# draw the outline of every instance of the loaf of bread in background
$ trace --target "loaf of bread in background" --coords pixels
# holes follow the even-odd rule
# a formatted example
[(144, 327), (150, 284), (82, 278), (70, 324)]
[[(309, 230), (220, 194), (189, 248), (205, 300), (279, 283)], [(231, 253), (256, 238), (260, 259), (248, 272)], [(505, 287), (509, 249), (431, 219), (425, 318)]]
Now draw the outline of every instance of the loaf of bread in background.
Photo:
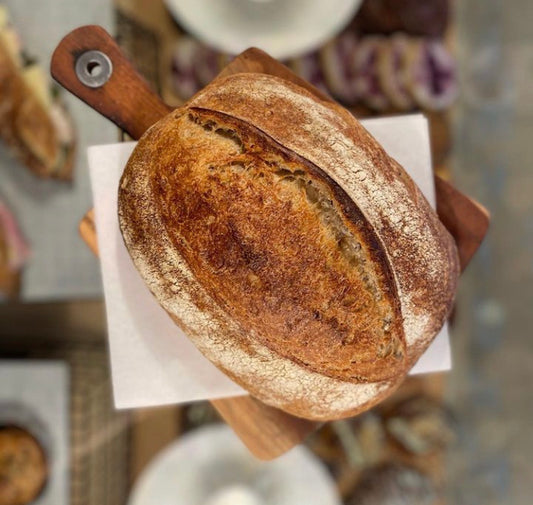
[(54, 95), (51, 85), (42, 68), (25, 57), (16, 31), (9, 23), (6, 7), (0, 6), (0, 137), (8, 146), (17, 158), (38, 176), (71, 180), (76, 144), (73, 123), (60, 98)]
[(336, 104), (324, 102), (300, 87), (276, 77), (260, 74), (237, 74), (214, 82), (182, 107), (158, 122), (140, 139), (124, 171), (119, 190), (119, 220), (125, 243), (135, 264), (156, 299), (208, 359), (258, 399), (302, 418), (328, 420), (354, 415), (370, 407), (394, 390), (435, 337), (452, 307), (458, 274), (456, 245), (412, 180), (350, 113)]

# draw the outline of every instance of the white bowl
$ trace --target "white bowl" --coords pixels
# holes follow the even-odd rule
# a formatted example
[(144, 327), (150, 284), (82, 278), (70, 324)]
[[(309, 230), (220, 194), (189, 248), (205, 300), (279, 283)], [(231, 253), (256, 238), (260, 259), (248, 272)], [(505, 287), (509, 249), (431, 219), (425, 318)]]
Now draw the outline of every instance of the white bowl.
[(352, 19), (362, 0), (165, 0), (170, 11), (184, 28), (206, 44), (229, 54), (237, 54), (250, 47), (258, 47), (278, 59), (294, 57), (317, 48), (341, 31)]

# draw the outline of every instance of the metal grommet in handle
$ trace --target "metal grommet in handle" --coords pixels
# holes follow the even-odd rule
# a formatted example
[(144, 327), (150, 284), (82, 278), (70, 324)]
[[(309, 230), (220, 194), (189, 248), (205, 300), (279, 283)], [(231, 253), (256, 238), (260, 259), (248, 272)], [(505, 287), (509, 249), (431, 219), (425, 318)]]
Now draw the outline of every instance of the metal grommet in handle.
[(79, 80), (85, 85), (92, 88), (97, 88), (103, 86), (110, 78), (113, 70), (112, 63), (108, 56), (100, 51), (94, 50), (89, 50), (80, 55), (76, 61), (75, 68), (76, 74)]

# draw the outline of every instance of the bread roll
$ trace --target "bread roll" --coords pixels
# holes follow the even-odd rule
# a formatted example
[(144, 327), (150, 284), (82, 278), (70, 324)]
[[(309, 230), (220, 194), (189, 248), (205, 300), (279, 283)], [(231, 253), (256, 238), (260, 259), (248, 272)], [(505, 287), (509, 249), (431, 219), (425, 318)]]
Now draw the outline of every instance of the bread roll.
[(458, 272), (458, 261), (454, 242), (412, 180), (350, 113), (335, 104), (324, 102), (295, 84), (265, 74), (237, 74), (217, 81), (148, 130), (137, 145), (122, 176), (119, 192), (119, 219), (124, 241), (139, 272), (161, 305), (207, 358), (258, 399), (302, 418), (328, 420), (350, 416), (369, 408), (397, 386), (440, 329), (452, 306)]

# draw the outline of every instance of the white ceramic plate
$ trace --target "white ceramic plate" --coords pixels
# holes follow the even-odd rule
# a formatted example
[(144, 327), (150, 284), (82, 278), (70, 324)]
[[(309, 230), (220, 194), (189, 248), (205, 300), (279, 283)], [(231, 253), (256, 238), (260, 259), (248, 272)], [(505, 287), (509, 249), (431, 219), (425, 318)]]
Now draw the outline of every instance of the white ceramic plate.
[(344, 28), (353, 17), (362, 0), (165, 0), (169, 9), (183, 27), (206, 44), (230, 54), (237, 54), (252, 46), (262, 49), (274, 57), (280, 59), (290, 58), (317, 48)]
[(227, 425), (215, 424), (193, 431), (179, 439), (156, 456), (137, 480), (129, 499), (128, 505), (298, 505), (341, 505), (334, 482), (321, 462), (304, 447), (297, 447), (274, 461), (262, 462), (254, 458)]

